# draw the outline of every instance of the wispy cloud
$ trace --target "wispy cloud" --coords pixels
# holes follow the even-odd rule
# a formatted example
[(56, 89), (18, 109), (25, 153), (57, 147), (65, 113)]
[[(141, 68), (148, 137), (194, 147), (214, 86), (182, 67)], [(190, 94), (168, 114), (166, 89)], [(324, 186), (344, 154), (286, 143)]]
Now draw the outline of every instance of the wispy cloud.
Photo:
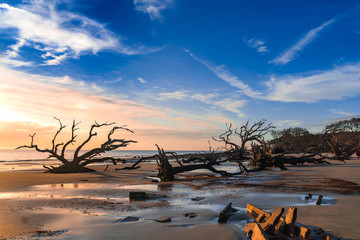
[[(48, 0), (50, 1), (39, 0), (37, 1), (30, 1), (25, 4), (14, 6), (4, 3), (0, 3), (0, 29), (16, 29), (15, 36), (17, 43), (8, 46), (8, 51), (2, 56), (11, 59), (16, 59), (19, 55), (20, 50), (24, 46), (31, 47), (44, 53), (40, 56), (44, 59), (44, 64), (49, 65), (57, 65), (66, 59), (71, 58), (76, 58), (85, 53), (96, 53), (105, 49), (113, 49), (121, 53), (129, 55), (146, 53), (159, 50), (154, 48), (147, 48), (141, 45), (135, 45), (131, 46), (122, 42), (120, 37), (115, 36), (112, 32), (106, 29), (104, 25), (84, 16), (67, 11), (57, 9), (57, 1)], [(8, 61), (9, 65), (12, 62)]]
[(159, 98), (158, 96), (157, 100), (161, 100), (178, 99), (176, 100), (184, 99), (188, 97), (189, 97), (189, 93), (186, 91), (177, 91), (173, 92), (167, 92), (159, 93)]
[(308, 32), (299, 40), (292, 46), (284, 52), (269, 62), (270, 63), (272, 63), (276, 65), (284, 65), (291, 61), (292, 61), (298, 57), (305, 47), (315, 40), (319, 33), (327, 27), (329, 26), (336, 21), (336, 18), (333, 18), (317, 27), (313, 29), (312, 29)]
[(146, 82), (146, 80), (141, 77), (138, 77), (137, 79), (140, 83), (145, 84)]
[(256, 98), (261, 97), (262, 94), (258, 91), (254, 90), (247, 84), (240, 80), (237, 76), (233, 75), (227, 70), (226, 69), (224, 65), (216, 66), (208, 62), (197, 57), (187, 49), (183, 50), (188, 53), (193, 59), (199, 62), (209, 69), (212, 72), (219, 78), (221, 79), (230, 85), (239, 89), (241, 90), (239, 91), (249, 97)]
[(157, 100), (169, 100), (173, 99), (178, 100), (195, 100), (199, 101), (219, 110), (225, 110), (234, 113), (241, 118), (247, 117), (241, 109), (246, 105), (247, 101), (245, 100), (238, 100), (231, 98), (223, 98), (217, 94), (213, 94), (193, 93), (189, 91), (176, 91), (174, 92), (159, 93)]
[(268, 87), (268, 93), (265, 99), (286, 102), (306, 102), (310, 103), (322, 100), (340, 100), (347, 97), (352, 97), (359, 96), (360, 90), (360, 63), (350, 64), (336, 67), (330, 70), (313, 72), (295, 75), (287, 75), (276, 77), (274, 76), (266, 83)]
[(244, 41), (249, 47), (257, 50), (257, 52), (261, 53), (265, 53), (270, 51), (263, 40), (260, 40), (256, 38), (252, 38), (248, 40), (244, 39)]
[(285, 128), (288, 127), (298, 127), (302, 125), (303, 124), (299, 121), (297, 120), (277, 120), (279, 121), (275, 121), (274, 124), (277, 127)]
[(337, 109), (329, 109), (330, 112), (335, 114), (347, 116), (354, 115), (351, 113), (345, 112), (341, 110)]
[(251, 98), (284, 102), (304, 102), (311, 103), (323, 100), (340, 100), (344, 98), (359, 96), (360, 94), (360, 63), (348, 64), (340, 66), (336, 66), (332, 69), (320, 71), (305, 72), (300, 74), (276, 75), (271, 76), (269, 81), (265, 81), (265, 85), (267, 88), (262, 91), (255, 90), (232, 74), (222, 66), (214, 66), (208, 62), (198, 58), (188, 50), (185, 50), (191, 57), (205, 66), (217, 76), (230, 85), (239, 89), (241, 93)]
[(175, 0), (134, 0), (135, 9), (138, 11), (142, 12), (149, 15), (152, 20), (157, 19), (162, 19), (161, 11), (162, 11), (167, 8), (168, 8), (173, 5), (174, 1)]

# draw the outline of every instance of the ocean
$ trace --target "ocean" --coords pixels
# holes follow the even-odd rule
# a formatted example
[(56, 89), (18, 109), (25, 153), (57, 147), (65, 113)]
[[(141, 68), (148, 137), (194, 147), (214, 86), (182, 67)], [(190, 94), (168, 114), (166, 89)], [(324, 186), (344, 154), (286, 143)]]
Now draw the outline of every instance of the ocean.
[[(24, 170), (45, 169), (41, 166), (46, 165), (56, 165), (60, 163), (59, 161), (51, 159), (47, 159), (48, 155), (47, 153), (42, 153), (38, 152), (33, 149), (21, 149), (17, 150), (11, 149), (0, 149), (0, 171), (15, 170)], [(100, 155), (103, 157), (126, 158), (130, 158), (146, 156), (151, 156), (157, 154), (157, 151), (153, 150), (115, 150)], [(167, 151), (170, 152), (175, 152), (180, 155), (180, 154), (193, 153), (198, 153), (201, 151)], [(70, 158), (74, 154), (74, 150), (68, 150), (65, 155)]]

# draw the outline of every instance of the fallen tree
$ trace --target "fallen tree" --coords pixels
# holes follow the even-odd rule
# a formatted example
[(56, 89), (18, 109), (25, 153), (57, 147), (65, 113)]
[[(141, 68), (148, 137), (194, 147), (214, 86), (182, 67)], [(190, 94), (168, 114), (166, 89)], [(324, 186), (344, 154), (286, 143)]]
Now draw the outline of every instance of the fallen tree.
[(194, 159), (196, 158), (191, 159), (194, 160), (203, 161), (203, 163), (197, 164), (184, 165), (177, 157), (176, 161), (180, 166), (173, 167), (170, 163), (168, 159), (168, 153), (167, 153), (157, 145), (158, 153), (156, 156), (156, 159), (158, 167), (158, 177), (163, 181), (172, 181), (175, 179), (175, 175), (181, 173), (201, 169), (206, 169), (214, 173), (219, 174), (223, 176), (231, 176), (238, 175), (243, 173), (243, 170), (236, 173), (230, 173), (226, 171), (221, 170), (217, 170), (214, 166), (228, 161), (227, 159), (214, 161), (208, 160), (202, 158)]
[(80, 122), (76, 123), (74, 119), (71, 129), (71, 138), (66, 142), (57, 143), (57, 138), (62, 131), (66, 127), (58, 118), (54, 118), (59, 122), (59, 128), (53, 136), (51, 149), (47, 148), (41, 148), (36, 144), (34, 144), (34, 140), (36, 133), (30, 135), (31, 139), (30, 145), (26, 145), (20, 146), (15, 149), (28, 148), (32, 148), (39, 152), (48, 153), (49, 155), (48, 159), (55, 159), (61, 162), (60, 166), (44, 166), (47, 170), (47, 172), (54, 173), (70, 173), (83, 172), (96, 171), (85, 167), (90, 164), (102, 162), (110, 160), (116, 165), (116, 159), (109, 157), (100, 158), (101, 154), (110, 151), (126, 146), (131, 143), (135, 143), (137, 141), (121, 139), (111, 139), (114, 132), (118, 130), (124, 130), (133, 133), (132, 131), (124, 126), (114, 126), (109, 132), (107, 136), (107, 140), (98, 147), (81, 153), (82, 148), (94, 137), (98, 135), (95, 129), (113, 125), (116, 123), (104, 123), (100, 124), (96, 122), (90, 127), (89, 134), (86, 140), (81, 143), (75, 150), (72, 159), (66, 159), (65, 154), (66, 150), (69, 145), (73, 145), (76, 141), (77, 136), (75, 133), (78, 129), (77, 127)]
[[(258, 144), (264, 144), (263, 136), (270, 132), (274, 127), (270, 124), (266, 124), (265, 119), (250, 125), (248, 120), (244, 126), (237, 128), (233, 128), (232, 124), (226, 125), (227, 129), (223, 134), (220, 134), (218, 138), (213, 138), (215, 141), (224, 143), (226, 151), (222, 154), (218, 154), (210, 149), (209, 153), (199, 155), (197, 158), (191, 158), (192, 162), (201, 162), (201, 163), (185, 165), (178, 159), (175, 161), (180, 165), (175, 167), (174, 167), (169, 163), (167, 153), (157, 145), (158, 153), (156, 160), (158, 165), (158, 175), (162, 181), (173, 181), (175, 175), (181, 173), (201, 169), (206, 169), (214, 173), (224, 176), (232, 176), (239, 175), (245, 172), (250, 172), (263, 170), (266, 166), (277, 166), (284, 170), (284, 167), (272, 161), (271, 155), (267, 153), (261, 155), (262, 160), (259, 161), (263, 163), (258, 168), (250, 169), (243, 164), (244, 161), (248, 161), (253, 159), (251, 156), (250, 152), (247, 148), (247, 143)], [(217, 170), (215, 166), (220, 165), (228, 161), (237, 163), (239, 167), (239, 171), (234, 173), (222, 170)], [(231, 139), (235, 134), (239, 139), (239, 143), (236, 143)], [(183, 160), (183, 162), (190, 162), (189, 160)]]

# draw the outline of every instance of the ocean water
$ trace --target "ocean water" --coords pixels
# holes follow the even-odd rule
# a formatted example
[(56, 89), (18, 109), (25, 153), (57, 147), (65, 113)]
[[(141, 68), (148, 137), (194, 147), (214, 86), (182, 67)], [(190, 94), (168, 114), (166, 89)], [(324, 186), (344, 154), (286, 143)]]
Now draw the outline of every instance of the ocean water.
[[(11, 149), (0, 149), (0, 171), (15, 170), (26, 170), (43, 169), (42, 165), (54, 165), (59, 164), (59, 161), (51, 159), (47, 159), (50, 154), (38, 152), (33, 149), (21, 149), (17, 150)], [(153, 150), (116, 150), (101, 154), (102, 157), (127, 158), (126, 159), (134, 158), (138, 158), (144, 156), (151, 156), (157, 154), (157, 151)], [(171, 152), (175, 152), (180, 155), (180, 154), (193, 153), (198, 153), (201, 151), (168, 151)], [(68, 150), (64, 156), (71, 158), (74, 153), (74, 150)], [(86, 152), (85, 150), (81, 152)]]

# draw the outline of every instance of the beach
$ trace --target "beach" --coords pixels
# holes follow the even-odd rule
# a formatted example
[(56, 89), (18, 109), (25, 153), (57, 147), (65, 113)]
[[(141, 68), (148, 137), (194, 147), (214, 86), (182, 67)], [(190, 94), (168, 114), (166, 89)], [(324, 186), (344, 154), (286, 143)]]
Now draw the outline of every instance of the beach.
[[(345, 163), (331, 160), (331, 164), (321, 165), (306, 164), (301, 166), (288, 166), (288, 171), (281, 171), (275, 168), (255, 173), (244, 174), (236, 177), (221, 177), (206, 171), (195, 171), (177, 175), (175, 182), (156, 182), (157, 167), (155, 163), (143, 163), (139, 169), (131, 170), (114, 170), (131, 164), (112, 165), (105, 171), (105, 165), (92, 166), (99, 172), (68, 174), (51, 174), (38, 170), (19, 171), (11, 170), (0, 172), (0, 239), (64, 239), (214, 239), (246, 239), (246, 232), (242, 230), (246, 223), (246, 207), (248, 203), (271, 212), (277, 207), (297, 206), (298, 210), (297, 222), (309, 226), (316, 226), (331, 234), (343, 239), (359, 239), (360, 233), (357, 222), (360, 216), (360, 210), (357, 206), (360, 202), (360, 178), (359, 174), (360, 162), (352, 159)], [(230, 202), (239, 211), (238, 218), (230, 220), (227, 224), (217, 224), (218, 213)], [(130, 191), (142, 191), (154, 195), (152, 199), (140, 201), (129, 201)], [(171, 217), (171, 222), (162, 223), (153, 220), (165, 216)], [(320, 194), (324, 196), (323, 205), (315, 205), (316, 197)], [(304, 196), (312, 192), (313, 199), (306, 201)], [(191, 219), (184, 214), (193, 214)]]

